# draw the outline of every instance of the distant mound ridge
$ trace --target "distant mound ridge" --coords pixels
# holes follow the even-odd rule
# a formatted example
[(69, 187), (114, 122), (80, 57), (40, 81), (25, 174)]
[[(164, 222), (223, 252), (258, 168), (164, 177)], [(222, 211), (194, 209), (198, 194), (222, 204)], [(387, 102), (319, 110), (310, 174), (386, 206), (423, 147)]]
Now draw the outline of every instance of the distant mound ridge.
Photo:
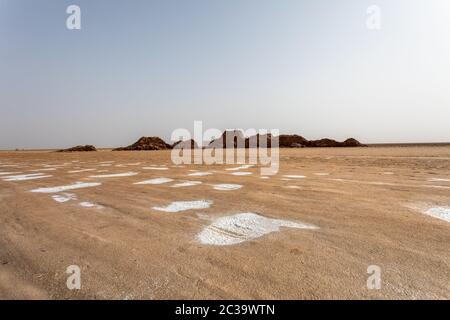
[[(221, 139), (216, 139), (210, 142), (207, 148), (227, 148), (227, 141), (231, 141), (228, 147), (231, 148), (253, 148), (263, 146), (271, 147), (273, 138), (271, 134), (257, 135), (249, 138), (245, 138), (243, 132), (239, 130), (227, 130), (222, 133)], [(282, 148), (325, 147), (366, 147), (366, 145), (362, 144), (354, 138), (349, 138), (343, 142), (339, 142), (335, 140), (326, 138), (318, 140), (308, 140), (301, 136), (297, 135), (279, 135), (279, 147)]]
[[(273, 136), (270, 134), (257, 135), (246, 138), (241, 130), (225, 130), (219, 139), (212, 140), (205, 148), (227, 148), (227, 141), (230, 141), (230, 148), (255, 148), (265, 146), (271, 148)], [(308, 140), (301, 136), (297, 135), (279, 135), (279, 148), (327, 147), (366, 147), (354, 138), (349, 138), (343, 142), (339, 142), (328, 138), (317, 140)], [(154, 150), (185, 149), (197, 149), (199, 147), (195, 140), (191, 139), (184, 141), (177, 141), (172, 145), (168, 144), (162, 139), (158, 137), (143, 137), (130, 146), (113, 149), (113, 151), (135, 151)], [(94, 151), (96, 150), (70, 150), (81, 147), (77, 147), (66, 150), (75, 151)], [(92, 147), (93, 146), (86, 146), (81, 148)]]
[(113, 151), (135, 151), (156, 150), (163, 150), (172, 149), (172, 146), (166, 143), (165, 141), (158, 137), (141, 137), (138, 141), (131, 145), (130, 146), (113, 149)]
[(81, 146), (76, 146), (71, 148), (58, 150), (57, 152), (86, 152), (97, 151), (95, 147), (92, 145), (84, 145), (86, 146), (79, 145)]

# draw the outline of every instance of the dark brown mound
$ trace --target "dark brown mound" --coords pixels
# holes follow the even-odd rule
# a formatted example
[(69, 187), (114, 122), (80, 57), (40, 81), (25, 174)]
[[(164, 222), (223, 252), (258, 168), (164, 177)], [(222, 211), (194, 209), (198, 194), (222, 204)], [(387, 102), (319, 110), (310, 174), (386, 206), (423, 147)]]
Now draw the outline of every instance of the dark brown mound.
[(168, 144), (158, 137), (143, 137), (138, 140), (138, 141), (131, 145), (130, 146), (113, 149), (113, 151), (134, 151), (155, 150), (163, 150), (172, 149), (172, 146)]
[(280, 135), (279, 138), (279, 147), (284, 148), (299, 148), (308, 146), (309, 141), (304, 138), (304, 137), (297, 135)]
[(84, 146), (76, 146), (71, 148), (59, 150), (56, 152), (84, 152), (97, 151), (95, 147), (91, 145), (86, 145)]
[(172, 148), (183, 149), (195, 149), (199, 148), (199, 147), (195, 140), (191, 139), (190, 140), (182, 141), (175, 142), (172, 146)]
[(360, 143), (360, 142), (353, 138), (348, 139), (343, 142), (338, 142), (334, 140), (326, 138), (327, 139), (314, 140), (309, 142), (308, 146), (311, 147), (362, 147), (367, 146)]
[[(244, 148), (246, 145), (246, 140), (242, 131), (240, 130), (225, 130), (222, 135), (221, 138), (217, 139), (214, 140), (209, 143), (208, 148), (237, 148), (239, 147)], [(228, 145), (227, 143), (228, 140)]]

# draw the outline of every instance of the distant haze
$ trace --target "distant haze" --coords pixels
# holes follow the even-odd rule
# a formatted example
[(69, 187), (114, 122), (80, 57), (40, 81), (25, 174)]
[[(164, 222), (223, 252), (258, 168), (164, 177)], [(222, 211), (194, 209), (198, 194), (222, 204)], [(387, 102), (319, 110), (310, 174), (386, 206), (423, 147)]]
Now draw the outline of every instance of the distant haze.
[[(283, 133), (297, 133), (309, 139), (330, 138), (342, 140), (352, 136), (365, 143), (400, 142), (450, 142), (450, 1), (446, 0), (311, 0), (307, 1), (295, 0), (76, 0), (0, 0), (0, 149), (31, 148), (60, 148), (83, 144), (92, 144), (98, 147), (114, 147), (131, 144), (141, 136), (159, 136), (169, 141), (171, 132), (178, 127), (193, 130), (193, 120), (202, 120), (205, 128), (279, 129)], [(66, 7), (76, 3), (81, 9), (81, 30), (68, 30)], [(369, 30), (366, 25), (368, 7), (375, 3), (381, 10), (381, 30)]]

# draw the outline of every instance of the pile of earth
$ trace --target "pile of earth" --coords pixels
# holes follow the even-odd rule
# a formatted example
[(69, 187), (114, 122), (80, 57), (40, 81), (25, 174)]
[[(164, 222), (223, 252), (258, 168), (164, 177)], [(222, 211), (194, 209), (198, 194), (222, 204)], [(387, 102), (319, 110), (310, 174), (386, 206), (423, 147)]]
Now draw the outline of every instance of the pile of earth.
[(173, 149), (195, 149), (199, 148), (199, 147), (195, 140), (192, 139), (184, 141), (180, 140), (174, 143), (172, 146)]
[(172, 146), (166, 143), (165, 141), (158, 137), (141, 137), (138, 141), (131, 145), (130, 146), (113, 149), (113, 151), (133, 151), (154, 150), (163, 150), (172, 149)]
[(97, 151), (95, 147), (92, 145), (87, 145), (83, 146), (79, 145), (81, 146), (76, 146), (71, 148), (58, 150), (57, 152), (84, 152)]

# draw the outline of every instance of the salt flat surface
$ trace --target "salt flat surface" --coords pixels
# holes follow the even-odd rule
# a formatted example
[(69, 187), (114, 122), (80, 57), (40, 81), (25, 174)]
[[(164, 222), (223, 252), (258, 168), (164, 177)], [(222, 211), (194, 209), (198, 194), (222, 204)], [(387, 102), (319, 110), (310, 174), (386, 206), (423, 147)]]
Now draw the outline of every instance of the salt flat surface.
[(198, 241), (203, 244), (221, 246), (238, 244), (247, 241), (258, 238), (270, 233), (280, 231), (280, 227), (285, 227), (301, 229), (318, 229), (314, 226), (301, 223), (284, 220), (272, 219), (264, 217), (255, 213), (241, 213), (220, 218), (216, 220), (211, 224), (203, 229), (197, 236)]
[(178, 183), (171, 186), (171, 187), (175, 188), (184, 187), (189, 187), (199, 185), (203, 183), (200, 181), (186, 181), (184, 182)]
[(101, 183), (93, 183), (95, 182), (89, 183), (77, 182), (77, 183), (70, 185), (53, 187), (41, 188), (31, 190), (31, 192), (40, 193), (55, 193), (78, 189), (91, 187), (95, 187), (101, 185)]
[(68, 173), (80, 173), (92, 171), (96, 171), (98, 169), (79, 169), (81, 170), (76, 170), (68, 171)]
[(242, 188), (242, 185), (236, 184), (214, 184), (216, 185), (212, 185), (214, 190), (226, 191), (237, 190)]
[(95, 175), (89, 177), (91, 178), (108, 178), (121, 177), (125, 177), (134, 176), (138, 174), (137, 172), (127, 172), (123, 173), (111, 174), (99, 175)]
[(95, 203), (89, 202), (80, 202), (80, 204), (79, 205), (86, 208), (94, 208), (101, 209), (104, 207)]
[(430, 179), (429, 180), (429, 181), (436, 182), (450, 182), (450, 179), (442, 178), (432, 178)]
[(255, 167), (255, 165), (243, 165), (241, 166), (232, 168), (228, 168), (225, 170), (230, 171), (237, 171), (243, 169), (247, 169)]
[(1, 178), (5, 181), (22, 181), (39, 179), (43, 178), (52, 177), (52, 175), (45, 175), (42, 173), (37, 173), (33, 174), (27, 174), (19, 175), (5, 176)]
[(283, 175), (283, 177), (290, 179), (301, 179), (306, 178), (306, 176), (302, 175)]
[(205, 209), (210, 207), (213, 202), (209, 200), (201, 200), (197, 201), (177, 201), (173, 202), (167, 206), (165, 207), (153, 207), (153, 209), (160, 211), (168, 212), (173, 213), (183, 211), (192, 210)]
[(212, 175), (212, 173), (210, 172), (194, 172), (187, 175), (192, 176), (205, 176)]
[(232, 175), (241, 176), (250, 175), (254, 174), (251, 172), (247, 172), (240, 171), (231, 173)]
[(67, 193), (63, 193), (65, 194), (52, 195), (52, 199), (59, 203), (62, 203), (67, 202), (71, 200), (76, 200), (77, 198), (75, 194)]
[(433, 207), (426, 210), (425, 211), (424, 213), (435, 218), (437, 218), (445, 221), (450, 222), (450, 206), (444, 206), (440, 207)]
[(154, 178), (156, 179), (152, 179), (139, 182), (134, 183), (134, 184), (139, 185), (155, 185), (162, 184), (174, 181), (173, 179), (167, 178)]

